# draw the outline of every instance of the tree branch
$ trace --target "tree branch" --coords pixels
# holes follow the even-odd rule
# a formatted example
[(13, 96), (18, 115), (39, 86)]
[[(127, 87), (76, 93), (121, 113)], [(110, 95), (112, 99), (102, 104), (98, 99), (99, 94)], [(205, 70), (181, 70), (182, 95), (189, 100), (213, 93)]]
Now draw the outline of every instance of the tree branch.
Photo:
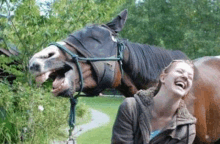
[[(27, 46), (26, 45), (22, 40), (19, 33), (18, 32), (16, 27), (11, 19), (8, 19), (8, 21), (10, 21), (13, 28), (16, 34), (16, 35), (18, 38), (20, 42), (23, 46), (25, 49), (22, 59), (23, 62), (24, 57), (27, 52), (26, 53), (27, 49)], [(8, 10), (8, 14), (10, 17), (10, 5), (8, 1), (9, 0), (6, 0), (6, 2)]]
[(7, 18), (7, 15), (1, 14), (0, 12), (0, 19), (2, 17)]

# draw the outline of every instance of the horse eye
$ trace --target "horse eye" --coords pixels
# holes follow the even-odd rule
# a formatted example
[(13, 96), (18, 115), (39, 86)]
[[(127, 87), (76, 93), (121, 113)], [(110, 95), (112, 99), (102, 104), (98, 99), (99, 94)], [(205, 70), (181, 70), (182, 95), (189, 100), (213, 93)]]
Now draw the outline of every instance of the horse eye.
[(49, 58), (53, 56), (55, 53), (52, 52), (48, 54), (48, 56)]

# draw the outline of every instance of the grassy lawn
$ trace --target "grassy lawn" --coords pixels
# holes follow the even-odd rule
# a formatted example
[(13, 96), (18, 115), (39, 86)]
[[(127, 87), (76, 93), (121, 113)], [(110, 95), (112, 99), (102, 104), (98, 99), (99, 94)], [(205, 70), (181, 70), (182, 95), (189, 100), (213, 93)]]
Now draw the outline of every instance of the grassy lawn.
[(90, 107), (100, 111), (107, 114), (110, 118), (110, 122), (107, 124), (101, 127), (94, 129), (91, 130), (81, 135), (77, 138), (77, 143), (80, 144), (109, 144), (111, 140), (112, 131), (112, 127), (114, 123), (115, 119), (118, 109), (119, 105), (120, 105), (124, 98), (122, 97), (95, 97), (93, 98), (80, 98), (80, 100)]

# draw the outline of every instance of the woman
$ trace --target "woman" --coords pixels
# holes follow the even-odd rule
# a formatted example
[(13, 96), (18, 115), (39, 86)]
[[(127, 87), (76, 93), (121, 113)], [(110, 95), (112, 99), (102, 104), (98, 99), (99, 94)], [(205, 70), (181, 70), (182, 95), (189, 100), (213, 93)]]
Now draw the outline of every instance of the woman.
[(157, 88), (153, 87), (146, 90), (141, 90), (136, 93), (133, 98), (126, 98), (120, 107), (118, 113), (113, 129), (112, 143), (115, 144), (149, 144), (189, 144), (193, 143), (196, 134), (195, 129), (196, 118), (191, 115), (188, 111), (184, 103), (184, 98), (188, 93), (192, 85), (194, 74), (194, 67), (192, 62), (183, 60), (175, 60), (167, 67), (163, 70), (159, 78), (159, 84)]

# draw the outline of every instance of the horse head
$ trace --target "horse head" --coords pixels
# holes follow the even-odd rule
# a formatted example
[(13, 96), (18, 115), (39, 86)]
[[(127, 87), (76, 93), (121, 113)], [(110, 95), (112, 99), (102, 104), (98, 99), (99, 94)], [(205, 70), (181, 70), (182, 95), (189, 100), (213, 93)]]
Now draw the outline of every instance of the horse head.
[[(49, 79), (53, 79), (53, 94), (57, 96), (63, 96), (68, 97), (73, 95), (77, 91), (81, 91), (81, 90), (89, 95), (97, 95), (104, 89), (108, 87), (115, 87), (119, 85), (121, 77), (120, 68), (120, 64), (116, 61), (107, 60), (101, 61), (94, 60), (94, 58), (104, 59), (106, 58), (117, 58), (118, 54), (118, 43), (115, 36), (121, 31), (126, 21), (127, 17), (127, 10), (124, 10), (115, 18), (110, 22), (104, 25), (91, 25), (84, 28), (71, 34), (63, 41), (57, 44), (48, 46), (39, 52), (33, 55), (29, 62), (29, 68), (30, 72), (36, 76), (36, 81), (39, 83), (43, 83)], [(90, 58), (94, 61), (84, 60), (80, 61), (79, 57), (82, 58)], [(59, 47), (65, 47), (71, 54), (68, 53)]]

